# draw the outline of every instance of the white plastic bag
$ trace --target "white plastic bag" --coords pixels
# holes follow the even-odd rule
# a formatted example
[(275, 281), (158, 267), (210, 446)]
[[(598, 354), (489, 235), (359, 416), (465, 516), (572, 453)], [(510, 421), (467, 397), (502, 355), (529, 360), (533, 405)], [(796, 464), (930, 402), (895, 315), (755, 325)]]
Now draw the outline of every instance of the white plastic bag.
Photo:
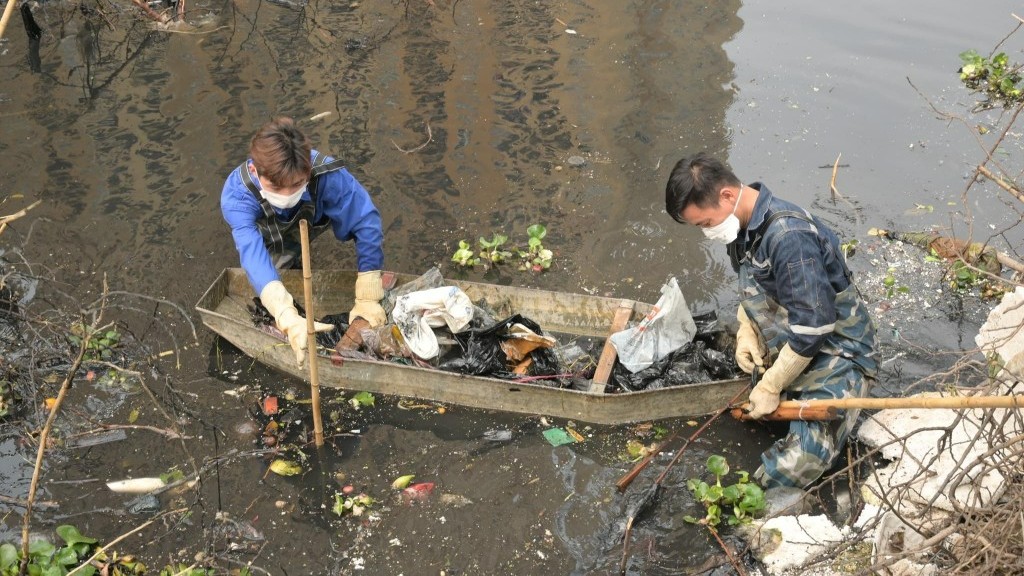
[(399, 297), (392, 312), (392, 320), (398, 327), (410, 350), (420, 358), (429, 359), (438, 355), (439, 347), (437, 339), (431, 327), (447, 326), (453, 333), (463, 330), (473, 318), (473, 306), (469, 297), (459, 288), (452, 286), (443, 286), (436, 288), (413, 292)]
[(657, 361), (691, 341), (696, 333), (696, 326), (676, 280), (673, 276), (661, 289), (662, 296), (644, 319), (636, 326), (613, 334), (609, 337), (617, 353), (620, 363), (630, 371), (634, 373), (647, 368)]

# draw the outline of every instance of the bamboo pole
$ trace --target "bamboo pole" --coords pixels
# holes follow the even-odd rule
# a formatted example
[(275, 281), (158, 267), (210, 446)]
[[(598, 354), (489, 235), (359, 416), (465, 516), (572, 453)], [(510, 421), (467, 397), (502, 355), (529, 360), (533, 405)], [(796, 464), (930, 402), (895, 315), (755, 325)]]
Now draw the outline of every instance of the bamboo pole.
[[(882, 398), (858, 398), (795, 400), (781, 402), (777, 410), (762, 420), (820, 420), (834, 418), (837, 410), (854, 409), (963, 409), (986, 408), (1024, 408), (1024, 395), (1009, 395), (1005, 396), (958, 396), (936, 397)], [(741, 420), (751, 420), (748, 414), (749, 404), (745, 403), (732, 409), (732, 415)]]
[(7, 4), (5, 7), (2, 17), (0, 17), (0, 38), (2, 38), (7, 25), (15, 6), (18, 4), (18, 0), (7, 0)]
[(309, 240), (308, 223), (306, 219), (301, 219), (300, 224), (304, 295), (307, 325), (307, 358), (309, 366), (315, 444), (318, 448), (323, 446), (324, 441), (319, 392), (316, 337), (314, 315)]

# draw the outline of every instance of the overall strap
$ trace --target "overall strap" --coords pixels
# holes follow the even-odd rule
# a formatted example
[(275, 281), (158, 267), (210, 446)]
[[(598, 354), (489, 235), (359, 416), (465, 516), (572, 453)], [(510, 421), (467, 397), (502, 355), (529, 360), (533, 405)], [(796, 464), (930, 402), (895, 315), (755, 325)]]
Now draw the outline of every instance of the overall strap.
[(343, 168), (344, 164), (343, 160), (335, 158), (334, 160), (327, 161), (328, 155), (317, 152), (316, 151), (312, 164), (311, 178), (314, 178), (322, 174)]
[(245, 186), (253, 195), (257, 199), (266, 218), (273, 218), (275, 214), (272, 207), (262, 196), (260, 192), (260, 188), (256, 183), (248, 169), (248, 161), (241, 164), (237, 169), (239, 173), (242, 182)]
[(759, 247), (770, 225), (777, 220), (783, 217), (794, 217), (815, 225), (813, 218), (808, 214), (791, 210), (783, 210), (770, 214), (755, 232), (754, 237), (749, 243), (747, 249), (741, 253), (740, 247), (740, 243), (736, 242), (732, 243), (728, 248), (728, 252), (734, 269), (738, 269), (740, 264), (750, 259)]
[(339, 159), (327, 160), (328, 156), (315, 151), (313, 159), (311, 174), (308, 188), (312, 204), (316, 207), (318, 191), (318, 181), (320, 176), (327, 173), (344, 168), (344, 162)]

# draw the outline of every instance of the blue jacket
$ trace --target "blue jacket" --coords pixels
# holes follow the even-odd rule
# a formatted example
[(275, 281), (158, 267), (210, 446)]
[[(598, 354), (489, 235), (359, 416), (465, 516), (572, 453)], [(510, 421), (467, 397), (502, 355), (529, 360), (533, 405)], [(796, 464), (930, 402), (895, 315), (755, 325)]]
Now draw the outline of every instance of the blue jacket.
[[(814, 357), (837, 328), (837, 296), (851, 286), (852, 275), (844, 262), (838, 237), (830, 228), (801, 208), (790, 202), (774, 197), (767, 187), (758, 182), (749, 186), (760, 191), (747, 227), (729, 247), (734, 267), (741, 272), (741, 288), (744, 298), (753, 296), (755, 291), (761, 292), (785, 311), (789, 330), (788, 342), (793, 351), (805, 357)], [(799, 213), (791, 216), (771, 219), (772, 215), (780, 212)], [(859, 309), (857, 315), (865, 315), (867, 310)]]
[[(346, 169), (342, 168), (321, 175), (318, 179), (313, 222), (328, 220), (336, 238), (342, 241), (355, 240), (358, 271), (380, 270), (383, 266), (383, 237), (380, 214), (366, 190)], [(230, 227), (240, 258), (240, 263), (258, 295), (268, 283), (280, 279), (256, 222), (263, 214), (260, 200), (243, 184), (238, 168), (228, 176), (222, 191), (221, 208), (224, 219)], [(303, 205), (311, 201), (310, 191), (306, 190), (299, 204), (288, 210), (273, 210), (284, 220), (291, 220)]]

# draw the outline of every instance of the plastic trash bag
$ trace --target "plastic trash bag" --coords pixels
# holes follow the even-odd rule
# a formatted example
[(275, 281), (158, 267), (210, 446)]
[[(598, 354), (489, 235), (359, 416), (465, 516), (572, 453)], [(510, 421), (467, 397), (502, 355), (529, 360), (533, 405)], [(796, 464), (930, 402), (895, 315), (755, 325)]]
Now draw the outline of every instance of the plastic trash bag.
[(417, 278), (397, 286), (390, 290), (386, 290), (384, 297), (380, 303), (390, 317), (398, 298), (409, 293), (442, 287), (446, 284), (438, 267), (434, 266)]
[[(509, 359), (502, 346), (503, 342), (515, 336), (508, 333), (516, 325), (524, 326), (537, 335), (544, 336), (539, 325), (527, 318), (517, 314), (486, 328), (477, 330), (468, 330), (454, 334), (455, 338), (463, 347), (462, 356), (440, 363), (440, 369), (474, 375), (482, 375), (510, 379), (518, 378), (524, 375), (512, 372)], [(531, 360), (526, 373), (530, 376), (550, 376), (558, 374), (558, 359), (552, 347), (538, 347), (529, 352), (528, 356)], [(560, 382), (539, 381), (538, 383), (560, 386)]]
[(439, 344), (432, 328), (446, 326), (454, 333), (463, 330), (473, 318), (473, 304), (469, 297), (459, 288), (451, 286), (442, 287), (409, 293), (399, 297), (392, 312), (392, 320), (397, 324), (406, 344), (412, 352), (422, 359), (435, 358), (439, 352)]
[(612, 381), (627, 391), (655, 389), (734, 378), (731, 361), (722, 352), (709, 348), (704, 340), (695, 340), (672, 352), (660, 359), (647, 368), (633, 373), (618, 364), (613, 368)]
[(637, 372), (646, 368), (691, 341), (696, 333), (696, 326), (682, 293), (675, 278), (671, 277), (661, 290), (662, 295), (652, 310), (637, 326), (612, 334), (609, 338), (616, 350), (619, 362), (631, 372)]

